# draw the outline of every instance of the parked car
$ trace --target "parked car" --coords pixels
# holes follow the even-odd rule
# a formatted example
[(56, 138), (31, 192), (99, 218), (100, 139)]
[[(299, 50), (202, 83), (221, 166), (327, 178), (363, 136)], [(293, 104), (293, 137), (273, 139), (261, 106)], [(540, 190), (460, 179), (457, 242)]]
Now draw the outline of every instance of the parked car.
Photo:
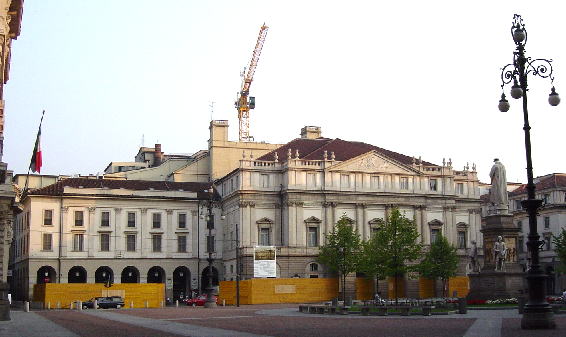
[(109, 297), (97, 297), (93, 298), (88, 301), (83, 302), (82, 307), (84, 309), (90, 308), (94, 308), (94, 302), (96, 299), (98, 308), (106, 309), (107, 308), (118, 308), (118, 309), (124, 306), (124, 301), (122, 297), (118, 296), (113, 296)]
[[(192, 305), (199, 306), (204, 306), (205, 303), (207, 299), (207, 296), (205, 295), (199, 295), (199, 296), (192, 298), (188, 298), (184, 300), (187, 305), (190, 306), (194, 306)], [(216, 304), (217, 302), (217, 298), (216, 296), (212, 296)]]

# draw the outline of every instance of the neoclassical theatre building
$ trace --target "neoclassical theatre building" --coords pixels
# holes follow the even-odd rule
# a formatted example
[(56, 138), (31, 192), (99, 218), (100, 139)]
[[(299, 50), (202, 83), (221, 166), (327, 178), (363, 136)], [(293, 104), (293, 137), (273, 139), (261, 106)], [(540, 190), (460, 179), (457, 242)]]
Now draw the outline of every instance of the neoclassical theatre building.
[[(326, 277), (330, 275), (316, 261), (319, 247), (340, 217), (345, 214), (363, 239), (368, 239), (380, 220), (386, 218), (393, 207), (397, 207), (409, 218), (416, 222), (422, 244), (429, 245), (440, 233), (458, 248), (460, 258), (459, 275), (466, 275), (468, 262), (467, 253), (472, 240), (476, 241), (480, 252), (482, 244), (479, 183), (474, 165), (471, 170), (467, 167), (460, 171), (454, 169), (450, 160), (439, 165), (360, 142), (323, 138), (319, 127), (308, 126), (302, 129), (301, 136), (257, 158), (252, 153), (243, 151), (237, 168), (215, 182), (222, 199), (222, 212), (225, 216), (224, 231), (223, 257), (226, 280), (236, 280), (236, 245), (240, 247), (242, 279), (253, 277), (253, 246), (277, 246), (277, 277)], [(418, 297), (418, 281), (408, 281), (405, 288), (407, 296)]]
[[(364, 143), (322, 137), (320, 126), (303, 127), (299, 137), (285, 144), (228, 141), (228, 121), (211, 121), (208, 149), (189, 155), (164, 155), (159, 144), (152, 148), (141, 148), (134, 162), (111, 162), (104, 177), (74, 178), (52, 178), (49, 186), (41, 184), (21, 200), (23, 212), (16, 219), (11, 265), (14, 285), (19, 285), (18, 293), (25, 297), (31, 295), (33, 284), (45, 282), (102, 282), (110, 276), (116, 282), (165, 282), (167, 295), (175, 297), (203, 287), (202, 275), (206, 273), (208, 244), (214, 251), (214, 272), (216, 280), (235, 280), (238, 261), (242, 280), (254, 277), (253, 253), (256, 246), (276, 246), (276, 276), (284, 278), (295, 277), (308, 278), (332, 276), (316, 260), (320, 247), (338, 219), (344, 214), (363, 238), (368, 239), (380, 220), (386, 218), (393, 207), (397, 207), (416, 223), (422, 244), (428, 245), (441, 233), (457, 246), (461, 261), (458, 274), (465, 277), (467, 270), (467, 254), (472, 240), (476, 240), (480, 253), (482, 247), (479, 181), (474, 166), (460, 171), (453, 169), (451, 159), (440, 165)], [(203, 219), (210, 195), (201, 193), (211, 186), (215, 189), (214, 216), (216, 225), (210, 236)], [(405, 296), (418, 297), (418, 282), (407, 280)]]

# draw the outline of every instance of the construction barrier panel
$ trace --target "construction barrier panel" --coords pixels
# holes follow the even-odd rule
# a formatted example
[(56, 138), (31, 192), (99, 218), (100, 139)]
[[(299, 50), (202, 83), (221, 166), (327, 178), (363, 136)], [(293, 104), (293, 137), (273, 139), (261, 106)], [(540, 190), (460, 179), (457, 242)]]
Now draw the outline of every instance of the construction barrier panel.
[(368, 278), (358, 277), (355, 282), (356, 290), (356, 299), (361, 300), (369, 300), (373, 299), (374, 291), (374, 280)]
[(419, 277), (419, 297), (422, 299), (435, 297), (435, 280), (421, 277), (420, 279)]
[[(240, 280), (240, 304), (297, 303), (319, 302), (332, 300), (334, 298), (338, 297), (338, 278), (273, 278), (259, 279)], [(236, 281), (221, 281), (220, 286), (218, 303), (221, 303), (224, 299), (227, 305), (236, 305)]]
[[(397, 296), (398, 298), (402, 298), (406, 297), (405, 286), (405, 280), (404, 276), (398, 276), (397, 279)], [(392, 277), (388, 277), (387, 279), (388, 285), (388, 298), (395, 298), (395, 284), (394, 280), (396, 280)]]
[(86, 301), (94, 297), (121, 296), (124, 300), (126, 308), (130, 308), (133, 303), (133, 308), (145, 308), (147, 303), (147, 308), (159, 308), (164, 301), (164, 283), (149, 283), (145, 284), (131, 283), (114, 284), (112, 287), (106, 288), (103, 283), (97, 283), (93, 284), (85, 283), (48, 283), (44, 284), (34, 284), (33, 299), (36, 302), (43, 302), (45, 308), (49, 302), (51, 308), (55, 308), (59, 303), (61, 308), (69, 308), (72, 303), (76, 301)]
[(456, 293), (456, 297), (466, 297), (468, 294), (470, 289), (469, 282), (469, 278), (466, 276), (457, 276), (449, 279), (448, 284), (449, 292), (448, 296), (450, 297), (454, 296), (455, 291)]

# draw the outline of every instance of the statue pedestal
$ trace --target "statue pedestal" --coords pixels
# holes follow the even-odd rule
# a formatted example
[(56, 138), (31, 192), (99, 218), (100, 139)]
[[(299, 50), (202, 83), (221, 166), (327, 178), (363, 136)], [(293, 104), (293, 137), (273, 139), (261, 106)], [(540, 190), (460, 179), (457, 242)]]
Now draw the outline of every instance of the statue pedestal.
[[(524, 296), (524, 289), (526, 288), (525, 275), (521, 267), (517, 262), (517, 240), (519, 229), (512, 221), (512, 215), (506, 214), (495, 214), (486, 217), (486, 224), (482, 231), (484, 238), (484, 265), (480, 272), (475, 272), (468, 274), (470, 281), (470, 291), (468, 295), (468, 299), (479, 299), (483, 300), (505, 298), (515, 298)], [(505, 262), (502, 270), (495, 270), (494, 252), (493, 248), (498, 236), (501, 236), (507, 249)]]

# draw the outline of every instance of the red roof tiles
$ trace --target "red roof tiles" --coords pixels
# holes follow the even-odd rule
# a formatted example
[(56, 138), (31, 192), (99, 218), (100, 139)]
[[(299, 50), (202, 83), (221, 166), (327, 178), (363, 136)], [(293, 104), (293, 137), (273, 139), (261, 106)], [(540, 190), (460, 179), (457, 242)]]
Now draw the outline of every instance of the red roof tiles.
[[(325, 150), (329, 160), (333, 151), (337, 161), (346, 161), (371, 151), (375, 151), (387, 157), (406, 165), (411, 165), (413, 162), (413, 158), (405, 155), (381, 148), (367, 143), (343, 140), (338, 138), (334, 139), (322, 138), (312, 139), (298, 138), (258, 158), (258, 160), (274, 160), (274, 153), (276, 152), (280, 161), (286, 161), (288, 156), (288, 150), (290, 149), (292, 153), (292, 158), (295, 158), (296, 150), (299, 150), (299, 159), (312, 160), (322, 160), (324, 155)], [(436, 165), (431, 163), (423, 161), (423, 165)]]
[[(535, 187), (537, 191), (555, 188), (566, 187), (566, 175), (564, 174), (555, 173), (543, 177), (537, 178), (539, 182), (535, 183)], [(514, 196), (527, 193), (526, 186), (528, 185), (524, 184), (519, 187), (513, 191), (509, 193), (509, 196)]]
[(83, 188), (99, 188), (116, 189), (141, 190), (176, 191), (181, 190), (189, 192), (197, 192), (198, 199), (206, 199), (210, 196), (206, 190), (210, 189), (211, 183), (183, 182), (152, 181), (134, 180), (95, 179), (79, 178), (68, 178), (51, 185), (31, 191), (27, 194), (32, 195), (52, 195), (59, 196), (63, 195), (64, 187)]

